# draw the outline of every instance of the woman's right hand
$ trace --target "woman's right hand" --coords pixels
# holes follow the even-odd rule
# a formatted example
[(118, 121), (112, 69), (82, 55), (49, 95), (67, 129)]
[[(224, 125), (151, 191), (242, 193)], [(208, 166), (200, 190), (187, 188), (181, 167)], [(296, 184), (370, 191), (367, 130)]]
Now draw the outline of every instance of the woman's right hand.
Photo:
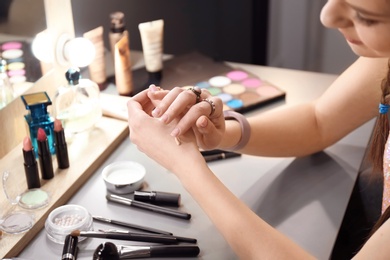
[(174, 119), (181, 118), (177, 123), (171, 133), (172, 137), (179, 137), (184, 134), (189, 130), (193, 130), (196, 137), (198, 146), (205, 150), (216, 149), (221, 142), (225, 131), (225, 121), (223, 113), (223, 104), (221, 99), (214, 97), (206, 90), (197, 88), (193, 89), (187, 89), (176, 87), (167, 93), (167, 92), (153, 86), (149, 86), (148, 97), (152, 100), (161, 100), (151, 114), (166, 124), (170, 124)]

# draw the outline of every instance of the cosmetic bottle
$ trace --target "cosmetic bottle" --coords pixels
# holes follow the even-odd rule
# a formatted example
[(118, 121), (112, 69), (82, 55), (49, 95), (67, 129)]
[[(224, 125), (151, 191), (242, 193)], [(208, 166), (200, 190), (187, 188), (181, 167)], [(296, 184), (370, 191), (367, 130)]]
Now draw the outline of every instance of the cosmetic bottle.
[(64, 86), (59, 87), (56, 94), (54, 103), (55, 111), (55, 115), (57, 119), (61, 120), (66, 136), (70, 136), (74, 134), (92, 129), (102, 116), (102, 111), (99, 98), (100, 91), (98, 85), (94, 82), (88, 79), (81, 79), (80, 69), (74, 67), (69, 69), (65, 74), (68, 84)]
[(163, 41), (164, 23), (163, 19), (162, 19), (141, 23), (138, 26), (140, 32), (142, 47), (145, 63), (146, 70), (148, 73), (148, 81), (145, 87), (147, 87), (151, 84), (160, 85), (163, 75)]
[(109, 35), (111, 50), (113, 55), (115, 72), (115, 84), (117, 88), (119, 95), (127, 96), (131, 96), (133, 91), (132, 71), (132, 67), (130, 55), (129, 38), (128, 32), (125, 28), (124, 15), (122, 12), (115, 12), (111, 14), (111, 26), (110, 30)]
[(32, 144), (34, 148), (34, 152), (37, 157), (38, 153), (38, 148), (37, 139), (38, 129), (41, 128), (44, 130), (48, 140), (48, 144), (49, 150), (51, 154), (55, 154), (54, 137), (54, 119), (48, 112), (47, 107), (52, 104), (51, 100), (46, 92), (36, 92), (38, 93), (27, 94), (20, 96), (26, 108), (29, 112), (25, 117), (29, 134)]
[(83, 37), (89, 39), (93, 44), (96, 50), (96, 54), (94, 59), (90, 65), (88, 66), (90, 78), (93, 81), (98, 84), (100, 90), (103, 90), (107, 88), (107, 79), (106, 72), (105, 57), (105, 53), (103, 35), (104, 30), (102, 25), (98, 27), (83, 34)]
[(7, 69), (7, 62), (3, 59), (0, 58), (0, 109), (4, 107), (14, 99), (14, 91), (9, 78), (6, 71)]

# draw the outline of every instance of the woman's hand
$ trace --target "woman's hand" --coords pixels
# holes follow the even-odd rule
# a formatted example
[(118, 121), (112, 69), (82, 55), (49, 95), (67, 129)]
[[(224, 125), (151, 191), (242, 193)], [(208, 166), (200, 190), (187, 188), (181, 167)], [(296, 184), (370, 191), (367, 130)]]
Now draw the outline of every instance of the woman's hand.
[(187, 168), (189, 164), (200, 160), (204, 161), (200, 154), (198, 146), (197, 147), (195, 136), (192, 130), (188, 131), (180, 136), (180, 145), (177, 144), (174, 137), (170, 135), (180, 117), (176, 118), (169, 123), (163, 122), (159, 119), (149, 116), (154, 106), (157, 102), (156, 100), (152, 101), (148, 96), (148, 90), (139, 93), (128, 101), (129, 126), (130, 132), (130, 139), (139, 149), (161, 165), (172, 172), (176, 173), (185, 172), (182, 170)]
[(212, 96), (208, 91), (197, 87), (186, 89), (175, 87), (169, 92), (157, 89), (154, 85), (149, 88), (148, 96), (156, 105), (155, 109), (151, 113), (153, 117), (158, 118), (165, 124), (172, 124), (173, 121), (177, 121), (170, 134), (174, 137), (180, 137), (188, 131), (192, 129), (195, 134), (198, 146), (203, 149), (207, 150), (216, 148), (220, 143), (225, 131), (225, 122), (223, 114), (223, 105), (221, 99)]

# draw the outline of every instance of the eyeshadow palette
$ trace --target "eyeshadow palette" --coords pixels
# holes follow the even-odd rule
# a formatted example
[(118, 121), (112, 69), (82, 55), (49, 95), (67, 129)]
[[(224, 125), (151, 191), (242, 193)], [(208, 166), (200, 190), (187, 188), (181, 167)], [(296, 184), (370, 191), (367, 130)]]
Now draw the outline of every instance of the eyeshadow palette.
[[(234, 68), (222, 62), (214, 60), (197, 52), (186, 54), (184, 55), (176, 56), (172, 59), (165, 61), (163, 65), (163, 77), (159, 85), (165, 89), (170, 89), (176, 86), (184, 87), (195, 86), (206, 89), (213, 95), (221, 98), (225, 105), (225, 110), (234, 110), (240, 112), (246, 112), (252, 109), (269, 103), (281, 99), (285, 98), (285, 92), (271, 83), (261, 79), (253, 74), (240, 68)], [(144, 68), (133, 71), (133, 83), (135, 90), (135, 94), (147, 87), (145, 83), (148, 81), (148, 75), (145, 69)]]
[(222, 74), (211, 77), (199, 82), (196, 82), (194, 85), (207, 90), (214, 96), (220, 97), (225, 106), (223, 110), (234, 110), (240, 112), (245, 112), (259, 106), (274, 100), (285, 97), (285, 92), (281, 90), (269, 82), (262, 80), (256, 76), (240, 68), (234, 69), (232, 67), (232, 70)]
[(6, 60), (7, 64), (7, 73), (9, 77), (12, 84), (22, 83), (27, 81), (30, 82), (34, 82), (39, 79), (42, 75), (40, 68), (39, 60), (34, 57), (31, 50), (31, 44), (27, 42), (23, 41), (8, 41), (6, 42), (0, 42), (0, 57)]

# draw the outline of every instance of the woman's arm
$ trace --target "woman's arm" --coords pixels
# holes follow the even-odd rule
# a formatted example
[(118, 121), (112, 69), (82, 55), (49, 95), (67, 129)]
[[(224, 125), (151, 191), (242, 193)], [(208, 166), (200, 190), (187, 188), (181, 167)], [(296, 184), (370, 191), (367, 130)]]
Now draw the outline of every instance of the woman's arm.
[[(159, 120), (148, 115), (141, 104), (147, 104), (151, 102), (144, 102), (145, 95), (141, 94), (131, 99), (128, 104), (130, 136), (131, 141), (142, 151), (161, 165), (177, 176), (185, 187), (213, 222), (237, 255), (242, 259), (311, 259), (310, 255), (292, 241), (270, 226), (255, 214), (242, 202), (231, 193), (209, 169), (196, 144), (193, 132), (189, 131), (181, 137), (181, 145), (177, 145), (170, 133), (174, 125), (167, 125)], [(212, 191), (212, 196), (204, 190)]]

